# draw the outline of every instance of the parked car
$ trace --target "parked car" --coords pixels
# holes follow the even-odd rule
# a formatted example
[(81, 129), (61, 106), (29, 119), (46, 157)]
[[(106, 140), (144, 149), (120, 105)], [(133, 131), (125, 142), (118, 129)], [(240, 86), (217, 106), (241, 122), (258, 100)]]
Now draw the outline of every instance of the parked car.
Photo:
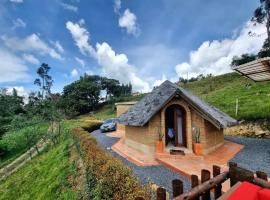
[(100, 127), (101, 132), (111, 131), (115, 131), (116, 129), (116, 125), (117, 127), (116, 123), (116, 119), (115, 118), (111, 118), (106, 120), (105, 120), (101, 126)]

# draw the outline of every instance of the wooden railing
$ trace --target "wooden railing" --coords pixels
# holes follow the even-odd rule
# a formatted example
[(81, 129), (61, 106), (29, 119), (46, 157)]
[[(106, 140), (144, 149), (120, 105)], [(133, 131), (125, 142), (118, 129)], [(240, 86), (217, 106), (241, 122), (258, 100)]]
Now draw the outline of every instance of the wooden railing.
[[(211, 200), (211, 192), (213, 193), (212, 196), (214, 199), (218, 199), (222, 194), (222, 183), (229, 179), (231, 187), (239, 181), (246, 181), (255, 184), (264, 188), (270, 189), (270, 182), (268, 182), (268, 178), (266, 172), (256, 171), (256, 176), (254, 176), (254, 173), (241, 167), (237, 166), (237, 164), (233, 162), (229, 162), (229, 170), (221, 173), (221, 167), (214, 165), (212, 171), (213, 176), (211, 179), (211, 171), (204, 169), (201, 170), (201, 182), (199, 185), (199, 177), (196, 175), (191, 175), (191, 189), (187, 192), (183, 193), (183, 183), (181, 180), (177, 179), (172, 180), (173, 198), (175, 200)], [(166, 188), (158, 187), (156, 193), (156, 200), (166, 200)], [(135, 199), (138, 200), (144, 200), (140, 197)]]

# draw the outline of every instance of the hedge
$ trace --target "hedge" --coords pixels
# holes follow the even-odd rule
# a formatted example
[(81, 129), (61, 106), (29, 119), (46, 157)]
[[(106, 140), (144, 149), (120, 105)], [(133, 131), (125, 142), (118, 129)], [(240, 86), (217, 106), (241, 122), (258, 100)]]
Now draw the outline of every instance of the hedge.
[[(149, 185), (142, 186), (137, 178), (133, 174), (130, 168), (126, 166), (119, 160), (113, 157), (99, 146), (94, 138), (86, 131), (82, 128), (76, 128), (72, 130), (74, 139), (78, 149), (80, 152), (84, 161), (86, 167), (87, 185), (87, 190), (89, 198), (95, 200), (101, 200), (99, 199), (107, 200), (111, 199), (118, 200), (132, 200), (138, 197), (142, 197), (146, 199), (151, 199), (151, 190)], [(87, 130), (91, 129), (91, 127), (88, 127)]]

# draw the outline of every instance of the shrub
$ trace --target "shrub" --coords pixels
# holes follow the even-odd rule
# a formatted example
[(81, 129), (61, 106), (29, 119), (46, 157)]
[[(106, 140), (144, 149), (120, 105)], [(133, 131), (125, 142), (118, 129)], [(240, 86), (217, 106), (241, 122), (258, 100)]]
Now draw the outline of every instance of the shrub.
[[(137, 178), (133, 174), (130, 168), (126, 166), (119, 160), (113, 157), (102, 149), (97, 143), (96, 140), (85, 131), (81, 127), (73, 129), (74, 140), (81, 153), (86, 166), (87, 172), (87, 181), (88, 189), (87, 191), (90, 199), (96, 200), (101, 199), (107, 200), (108, 199), (126, 199), (124, 200), (134, 199), (137, 197), (143, 197), (146, 199), (151, 199), (151, 191), (149, 186), (142, 186)], [(93, 123), (91, 126), (95, 126)]]

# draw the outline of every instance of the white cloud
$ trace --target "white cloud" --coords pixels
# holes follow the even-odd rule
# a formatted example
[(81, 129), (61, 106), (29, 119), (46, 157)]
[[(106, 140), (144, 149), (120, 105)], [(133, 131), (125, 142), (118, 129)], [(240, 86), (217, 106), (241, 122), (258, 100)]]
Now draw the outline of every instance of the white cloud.
[(78, 11), (78, 7), (77, 7), (73, 5), (61, 2), (60, 5), (65, 9), (70, 11), (77, 12)]
[(38, 65), (40, 62), (34, 55), (30, 54), (23, 54), (22, 57), (25, 61), (30, 63), (33, 64)]
[(74, 78), (78, 77), (79, 73), (78, 73), (77, 69), (73, 69), (70, 74), (72, 78)]
[(64, 49), (60, 43), (59, 41), (54, 41), (56, 42), (52, 42), (52, 43), (58, 52), (62, 54), (64, 53)]
[(85, 67), (85, 61), (77, 57), (75, 57), (75, 60), (83, 67)]
[(121, 8), (121, 0), (115, 0), (114, 3), (114, 12), (118, 14), (119, 14), (119, 12)]
[[(227, 38), (220, 41), (216, 40), (212, 41), (204, 41), (201, 45), (197, 50), (190, 52), (189, 58), (189, 62), (179, 63), (175, 68), (177, 75), (185, 78), (188, 72), (190, 78), (201, 74), (207, 74), (211, 73), (216, 75), (226, 73), (231, 71), (230, 66), (233, 56), (239, 56), (245, 53), (257, 53), (261, 48), (266, 37), (265, 32), (265, 25), (259, 25), (253, 26), (253, 23), (247, 22), (242, 28), (240, 32), (235, 36), (231, 38)], [(253, 37), (249, 36), (249, 31), (252, 30), (262, 37)]]
[(23, 86), (10, 86), (12, 87), (7, 87), (7, 93), (8, 95), (12, 95), (13, 93), (13, 89), (16, 89), (17, 93), (17, 95), (23, 97), (25, 103), (29, 102), (28, 101), (29, 93)]
[(157, 80), (154, 81), (153, 85), (154, 87), (157, 86), (161, 85), (163, 82), (167, 80), (167, 78), (165, 74), (163, 74), (161, 79)]
[(126, 55), (124, 54), (116, 54), (114, 50), (110, 47), (110, 45), (105, 42), (101, 44), (97, 43), (96, 47), (97, 51), (97, 60), (99, 64), (102, 68), (104, 75), (118, 80), (123, 83), (126, 83), (131, 82), (135, 90), (139, 90), (145, 92), (149, 91), (150, 89), (149, 84), (137, 76), (135, 72), (135, 68), (131, 65), (128, 63), (128, 59)]
[(23, 3), (23, 0), (10, 0), (10, 2), (17, 3)]
[(90, 34), (85, 28), (81, 27), (83, 24), (80, 19), (80, 22), (81, 23), (74, 23), (70, 21), (69, 20), (66, 24), (66, 27), (70, 32), (74, 41), (75, 41), (76, 46), (80, 49), (81, 53), (82, 53), (85, 55), (87, 54), (93, 56), (95, 55), (95, 51), (91, 45), (89, 44), (90, 40)]
[(11, 82), (20, 81), (24, 81), (29, 80), (30, 76), (28, 74), (28, 69), (23, 60), (19, 57), (14, 54), (3, 49), (0, 49), (0, 83)]
[(93, 48), (90, 43), (90, 35), (88, 31), (83, 27), (79, 24), (68, 21), (66, 24), (67, 28), (70, 32), (75, 42), (75, 43), (83, 54), (87, 54), (93, 58), (97, 60), (98, 64), (101, 66), (103, 74), (106, 76), (117, 79), (122, 83), (126, 83), (131, 82), (135, 90), (143, 91), (145, 92), (150, 90), (149, 84), (145, 81), (138, 77), (135, 72), (135, 67), (129, 64), (127, 56), (124, 54), (118, 54), (113, 50), (109, 44), (105, 42), (96, 44), (96, 48)]
[(26, 23), (20, 18), (15, 19), (17, 20), (13, 20), (13, 25), (12, 29), (21, 28), (25, 28), (26, 27)]
[(1, 36), (1, 38), (6, 46), (13, 50), (24, 51), (33, 52), (31, 51), (36, 51), (41, 54), (47, 54), (51, 56), (53, 58), (61, 60), (63, 59), (59, 53), (57, 53), (55, 49), (51, 48), (48, 44), (41, 40), (37, 34), (32, 34), (24, 38), (19, 38), (13, 37)]
[(135, 36), (139, 36), (141, 32), (138, 24), (137, 23), (137, 18), (135, 14), (133, 13), (128, 9), (127, 9), (123, 12), (125, 13), (121, 16), (120, 17), (118, 23), (121, 28), (125, 28), (128, 34), (131, 34)]

